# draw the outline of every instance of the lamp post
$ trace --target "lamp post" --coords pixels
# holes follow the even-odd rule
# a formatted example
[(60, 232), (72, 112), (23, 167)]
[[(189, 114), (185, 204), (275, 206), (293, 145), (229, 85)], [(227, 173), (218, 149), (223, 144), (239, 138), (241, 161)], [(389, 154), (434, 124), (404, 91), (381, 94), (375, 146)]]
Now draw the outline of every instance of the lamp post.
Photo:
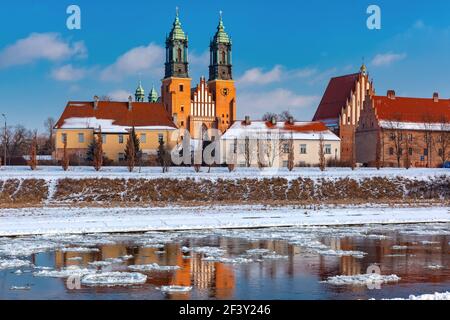
[(4, 131), (4, 165), (6, 168), (7, 164), (7, 131), (7, 119), (5, 114), (3, 113), (2, 112), (2, 117), (3, 117), (5, 122)]

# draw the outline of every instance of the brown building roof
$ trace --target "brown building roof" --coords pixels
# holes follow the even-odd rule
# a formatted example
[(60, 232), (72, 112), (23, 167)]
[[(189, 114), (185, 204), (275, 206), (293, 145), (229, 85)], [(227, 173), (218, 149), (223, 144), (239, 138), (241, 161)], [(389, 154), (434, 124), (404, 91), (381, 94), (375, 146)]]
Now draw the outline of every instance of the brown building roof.
[(177, 128), (176, 127), (171, 118), (161, 103), (133, 102), (131, 104), (131, 110), (128, 109), (128, 102), (119, 102), (99, 101), (96, 109), (94, 109), (94, 102), (69, 102), (60, 118), (54, 128), (61, 128), (64, 124), (65, 120), (72, 118), (95, 118), (101, 120), (113, 120), (112, 124), (117, 126), (138, 127), (160, 126)]
[(430, 122), (440, 123), (444, 117), (450, 122), (450, 99), (437, 99), (436, 101), (432, 98), (420, 98), (396, 97), (394, 92), (394, 97), (380, 96), (374, 96), (373, 98), (378, 120), (419, 123)]
[(318, 107), (313, 120), (314, 121), (332, 119), (338, 119), (342, 109), (345, 105), (348, 98), (349, 98), (352, 91), (355, 87), (360, 74), (358, 73), (348, 75), (332, 78), (329, 83), (322, 99)]

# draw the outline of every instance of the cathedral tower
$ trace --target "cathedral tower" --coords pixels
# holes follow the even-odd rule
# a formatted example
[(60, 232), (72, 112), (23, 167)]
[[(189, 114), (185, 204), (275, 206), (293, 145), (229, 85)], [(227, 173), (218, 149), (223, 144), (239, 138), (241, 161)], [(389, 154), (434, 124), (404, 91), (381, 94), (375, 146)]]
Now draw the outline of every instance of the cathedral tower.
[(188, 129), (188, 116), (190, 112), (191, 92), (191, 79), (189, 78), (188, 63), (188, 38), (182, 28), (177, 7), (175, 20), (171, 31), (169, 35), (166, 39), (166, 52), (165, 77), (162, 82), (161, 94), (163, 103), (167, 111), (172, 115), (174, 123), (180, 128)]
[(216, 112), (219, 130), (224, 132), (232, 125), (236, 118), (236, 92), (232, 72), (232, 41), (228, 34), (226, 33), (221, 12), (220, 14), (220, 18), (216, 33), (210, 44), (210, 55), (209, 78), (208, 87), (214, 98), (216, 105)]

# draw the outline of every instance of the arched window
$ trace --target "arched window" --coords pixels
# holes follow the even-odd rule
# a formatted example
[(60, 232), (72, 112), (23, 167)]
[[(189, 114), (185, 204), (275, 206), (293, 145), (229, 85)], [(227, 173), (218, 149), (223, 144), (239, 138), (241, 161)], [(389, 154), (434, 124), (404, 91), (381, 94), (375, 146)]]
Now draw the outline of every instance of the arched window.
[(222, 51), (221, 53), (221, 57), (222, 59), (221, 64), (225, 64), (226, 62), (226, 55), (225, 51)]
[(178, 62), (182, 62), (182, 49), (180, 48), (179, 47), (177, 52)]

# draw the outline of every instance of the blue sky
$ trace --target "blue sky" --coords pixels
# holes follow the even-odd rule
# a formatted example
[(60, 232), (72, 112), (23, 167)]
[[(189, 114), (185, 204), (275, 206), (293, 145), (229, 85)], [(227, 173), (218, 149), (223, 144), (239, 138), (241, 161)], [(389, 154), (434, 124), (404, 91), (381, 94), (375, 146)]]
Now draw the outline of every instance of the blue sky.
[[(217, 27), (219, 11), (223, 10), (226, 29), (233, 38), (234, 77), (237, 81), (239, 118), (248, 114), (257, 119), (265, 112), (288, 109), (300, 120), (310, 120), (328, 82), (330, 77), (357, 72), (364, 57), (378, 94), (384, 94), (389, 89), (395, 89), (398, 95), (430, 97), (435, 90), (443, 97), (450, 97), (450, 22), (449, 18), (450, 5), (449, 1), (395, 1), (333, 0), (299, 1), (295, 0), (262, 1), (170, 0), (162, 1), (144, 0), (110, 1), (61, 0), (19, 1), (3, 0), (0, 5), (0, 112), (7, 114), (10, 124), (21, 124), (42, 130), (43, 122), (49, 115), (57, 119), (68, 100), (91, 100), (94, 95), (108, 95), (120, 99), (133, 92), (140, 77), (147, 92), (155, 85), (158, 90), (163, 73), (163, 49), (165, 36), (170, 30), (176, 6), (180, 6), (180, 19), (190, 39), (191, 76), (195, 85), (200, 76), (208, 74), (208, 44)], [(68, 30), (66, 26), (66, 9), (72, 3), (81, 7), (82, 30)], [(371, 3), (381, 7), (382, 30), (369, 30), (366, 26), (367, 8)]]

